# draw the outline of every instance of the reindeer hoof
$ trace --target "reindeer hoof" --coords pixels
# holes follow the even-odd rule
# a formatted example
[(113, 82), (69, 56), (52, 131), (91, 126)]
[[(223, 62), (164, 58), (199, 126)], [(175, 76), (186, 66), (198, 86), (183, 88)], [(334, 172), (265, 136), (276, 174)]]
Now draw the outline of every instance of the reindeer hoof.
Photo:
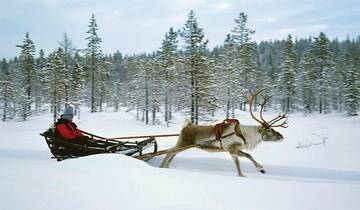
[(261, 169), (260, 172), (264, 174), (267, 172), (263, 169)]
[(243, 174), (238, 174), (239, 177), (243, 177), (245, 178), (248, 177)]

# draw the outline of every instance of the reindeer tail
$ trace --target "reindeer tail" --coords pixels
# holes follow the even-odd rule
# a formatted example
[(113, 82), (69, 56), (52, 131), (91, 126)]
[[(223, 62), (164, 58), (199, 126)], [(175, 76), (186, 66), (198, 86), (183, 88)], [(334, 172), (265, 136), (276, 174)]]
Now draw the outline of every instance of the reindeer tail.
[(184, 128), (192, 124), (192, 123), (190, 118), (186, 118), (182, 126), (182, 128)]

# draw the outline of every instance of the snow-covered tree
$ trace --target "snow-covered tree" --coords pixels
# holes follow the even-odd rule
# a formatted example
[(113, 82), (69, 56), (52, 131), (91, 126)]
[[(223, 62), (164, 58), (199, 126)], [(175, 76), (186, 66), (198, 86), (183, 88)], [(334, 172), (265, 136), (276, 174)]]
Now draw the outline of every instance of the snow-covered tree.
[(14, 89), (13, 78), (12, 80), (13, 75), (10, 69), (9, 70), (9, 65), (5, 58), (4, 60), (3, 58), (1, 65), (1, 69), (2, 77), (0, 81), (0, 97), (1, 101), (3, 104), (3, 112), (2, 121), (7, 121), (5, 120), (9, 118), (9, 112), (11, 112), (11, 105), (14, 101), (14, 96), (15, 92)]
[(34, 56), (35, 50), (35, 46), (30, 38), (29, 33), (26, 33), (25, 37), (23, 41), (22, 45), (16, 45), (21, 48), (20, 59), (20, 66), (22, 74), (21, 76), (22, 80), (22, 90), (25, 92), (20, 95), (23, 97), (19, 97), (20, 101), (19, 102), (21, 105), (22, 109), (21, 113), (23, 120), (27, 120), (28, 117), (31, 113), (31, 106), (34, 100), (33, 99), (33, 95), (32, 91), (34, 87), (34, 75), (36, 74), (35, 67), (35, 60)]
[(91, 87), (90, 100), (91, 112), (95, 112), (97, 111), (97, 107), (99, 104), (98, 100), (99, 96), (98, 92), (97, 92), (99, 87), (98, 86), (99, 82), (96, 77), (101, 66), (102, 55), (100, 46), (101, 42), (102, 42), (97, 33), (98, 29), (98, 26), (96, 22), (95, 16), (93, 13), (88, 26), (89, 28), (87, 32), (88, 36), (86, 39), (88, 41), (86, 50), (87, 64), (87, 69), (90, 75), (90, 89)]
[(355, 44), (351, 44), (346, 55), (346, 64), (345, 85), (344, 92), (345, 92), (344, 96), (345, 108), (346, 112), (350, 115), (358, 115), (360, 100), (360, 59)]
[(59, 49), (55, 52), (49, 55), (49, 61), (46, 66), (46, 71), (47, 77), (46, 79), (48, 88), (49, 96), (49, 101), (51, 105), (52, 109), (54, 113), (54, 121), (57, 117), (57, 114), (60, 113), (61, 107), (61, 106), (65, 100), (65, 88), (64, 81), (66, 70), (63, 58), (64, 54), (64, 52), (62, 48), (57, 48)]
[(198, 124), (200, 112), (200, 107), (205, 107), (210, 103), (209, 90), (209, 78), (207, 62), (207, 45), (208, 41), (204, 39), (204, 34), (203, 29), (199, 27), (194, 11), (191, 10), (189, 14), (188, 13), (188, 18), (181, 32), (181, 36), (184, 40), (184, 59), (187, 68), (186, 73), (190, 79), (190, 98), (191, 104), (190, 109), (191, 121), (196, 124)]
[(178, 41), (177, 39), (178, 35), (171, 26), (170, 31), (165, 34), (165, 38), (162, 43), (159, 53), (159, 59), (161, 63), (162, 74), (164, 78), (163, 83), (163, 88), (162, 86), (164, 97), (164, 119), (167, 124), (171, 121), (172, 117), (173, 97), (174, 93), (176, 90), (176, 83), (175, 79), (176, 73), (178, 67), (179, 59), (177, 48)]
[(45, 96), (46, 94), (44, 90), (45, 89), (44, 84), (44, 77), (45, 79), (44, 71), (46, 64), (47, 61), (46, 60), (44, 51), (41, 49), (40, 49), (38, 58), (36, 58), (36, 71), (37, 73), (33, 76), (37, 77), (35, 79), (34, 89), (35, 105), (35, 110), (40, 112), (42, 104), (45, 103)]
[(106, 57), (102, 56), (101, 57), (99, 61), (99, 64), (97, 73), (95, 77), (98, 83), (97, 85), (98, 93), (98, 97), (99, 111), (102, 112), (103, 110), (103, 103), (105, 103), (109, 93), (109, 69), (110, 61), (107, 60)]
[(315, 111), (317, 106), (316, 101), (317, 94), (316, 93), (316, 85), (317, 77), (314, 66), (315, 65), (316, 53), (315, 47), (313, 44), (306, 52), (303, 59), (300, 63), (299, 71), (298, 73), (297, 94), (299, 97), (298, 103), (299, 101), (302, 108), (301, 109), (306, 113), (311, 113)]
[(235, 21), (236, 25), (232, 31), (232, 35), (235, 42), (238, 46), (238, 69), (240, 70), (242, 83), (245, 89), (255, 89), (255, 64), (256, 66), (255, 60), (253, 57), (255, 49), (255, 43), (251, 39), (251, 35), (255, 33), (255, 31), (247, 28), (247, 15), (244, 13), (239, 13), (238, 17)]
[(72, 72), (72, 76), (70, 92), (70, 99), (76, 106), (76, 111), (78, 107), (78, 105), (82, 104), (85, 92), (85, 81), (86, 83), (85, 76), (85, 72), (82, 63), (81, 58), (78, 52), (76, 52), (74, 58), (74, 64)]
[(331, 97), (332, 90), (331, 81), (334, 74), (335, 69), (335, 65), (332, 54), (329, 48), (329, 41), (324, 33), (320, 33), (319, 37), (315, 39), (315, 45), (317, 50), (315, 70), (318, 76), (317, 85), (316, 83), (318, 93), (319, 111), (321, 113), (328, 113), (330, 112), (332, 96)]
[(63, 34), (63, 39), (59, 44), (63, 50), (63, 59), (62, 57), (65, 67), (65, 71), (66, 71), (64, 80), (65, 96), (65, 102), (69, 102), (70, 94), (71, 83), (72, 83), (71, 71), (73, 63), (72, 60), (73, 60), (72, 57), (75, 50), (72, 44), (72, 42), (66, 33)]
[(122, 86), (125, 82), (125, 78), (126, 76), (124, 73), (124, 58), (122, 54), (118, 51), (111, 56), (110, 55), (111, 63), (111, 64), (109, 68), (110, 81), (109, 82), (110, 89), (109, 90), (110, 100), (113, 105), (115, 111), (118, 111), (120, 107), (120, 103), (123, 98), (124, 93), (123, 92)]
[(278, 96), (282, 105), (282, 110), (285, 112), (289, 112), (294, 110), (295, 101), (296, 97), (296, 61), (297, 57), (294, 50), (294, 46), (291, 35), (287, 35), (289, 36), (284, 44), (284, 48), (280, 66), (281, 71), (278, 79), (277, 86), (278, 91), (277, 98)]
[(242, 85), (240, 79), (240, 73), (239, 68), (237, 68), (238, 57), (237, 54), (237, 47), (235, 42), (232, 36), (229, 33), (224, 43), (223, 51), (220, 55), (220, 59), (219, 66), (217, 69), (218, 73), (217, 75), (218, 81), (216, 82), (220, 87), (218, 92), (219, 96), (219, 101), (225, 103), (226, 111), (226, 118), (232, 117), (233, 119), (235, 116), (235, 108), (238, 103), (240, 103), (242, 89)]

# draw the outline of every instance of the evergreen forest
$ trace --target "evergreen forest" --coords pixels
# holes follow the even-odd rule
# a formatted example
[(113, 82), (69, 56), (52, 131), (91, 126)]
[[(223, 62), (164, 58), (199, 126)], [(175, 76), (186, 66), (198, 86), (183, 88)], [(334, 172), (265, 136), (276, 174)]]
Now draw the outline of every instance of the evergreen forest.
[(209, 50), (206, 29), (201, 27), (201, 20), (197, 20), (195, 12), (190, 10), (182, 28), (170, 28), (164, 34), (161, 45), (151, 53), (127, 55), (118, 51), (106, 55), (101, 48), (102, 38), (97, 34), (101, 27), (97, 25), (95, 14), (90, 17), (88, 28), (83, 34), (87, 44), (86, 49), (75, 49), (70, 37), (65, 33), (57, 48), (47, 54), (31, 40), (31, 33), (26, 33), (17, 46), (20, 54), (12, 59), (0, 59), (0, 111), (2, 121), (27, 120), (35, 115), (48, 112), (54, 113), (54, 119), (59, 116), (67, 103), (73, 104), (78, 112), (83, 105), (89, 107), (92, 112), (102, 112), (105, 108), (117, 111), (122, 107), (135, 111), (137, 118), (147, 124), (172, 123), (173, 113), (182, 112), (190, 116), (192, 122), (196, 124), (201, 120), (207, 120), (217, 111), (221, 110), (225, 118), (235, 117), (235, 110), (246, 110), (247, 96), (256, 90), (265, 89), (264, 93), (273, 97), (267, 108), (291, 113), (298, 112), (309, 114), (315, 113), (324, 114), (336, 112), (344, 113), (350, 116), (358, 115), (360, 106), (360, 37), (348, 37), (342, 40), (336, 39), (330, 40), (325, 33), (320, 33), (314, 37), (295, 37), (290, 34), (283, 40), (265, 40), (257, 43), (252, 38), (256, 31), (248, 27), (246, 13), (240, 13), (234, 19), (233, 28), (219, 45)]

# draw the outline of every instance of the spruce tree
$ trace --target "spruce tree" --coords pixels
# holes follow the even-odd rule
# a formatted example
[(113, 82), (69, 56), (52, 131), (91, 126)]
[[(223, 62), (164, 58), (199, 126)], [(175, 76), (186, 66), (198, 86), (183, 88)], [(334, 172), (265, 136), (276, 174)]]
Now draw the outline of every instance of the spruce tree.
[(207, 54), (207, 45), (208, 41), (204, 39), (204, 34), (203, 29), (199, 27), (194, 11), (191, 10), (189, 14), (188, 13), (188, 18), (181, 32), (181, 36), (184, 40), (185, 45), (184, 50), (185, 61), (187, 68), (186, 72), (190, 79), (190, 96), (191, 106), (190, 108), (191, 122), (198, 124), (200, 112), (200, 107), (205, 107), (210, 103), (209, 90), (209, 79), (207, 59), (206, 52)]
[(297, 90), (299, 98), (299, 102), (301, 103), (302, 110), (306, 113), (311, 113), (315, 111), (317, 107), (315, 101), (316, 103), (316, 96), (317, 98), (316, 89), (316, 85), (317, 77), (316, 72), (314, 67), (316, 58), (316, 52), (315, 47), (313, 44), (306, 52), (303, 59), (300, 63), (300, 66), (298, 74), (298, 85)]
[(3, 104), (3, 112), (2, 121), (6, 121), (9, 117), (9, 112), (11, 112), (10, 108), (14, 100), (14, 86), (12, 78), (13, 76), (11, 70), (9, 69), (9, 65), (5, 59), (2, 60), (1, 69), (2, 77), (0, 81), (0, 89), (1, 93), (0, 97), (1, 101)]
[(345, 85), (345, 72), (346, 74), (345, 67), (344, 57), (345, 56), (340, 53), (340, 45), (337, 39), (336, 42), (336, 49), (334, 49), (336, 53), (336, 56), (334, 56), (335, 67), (334, 71), (333, 76), (331, 79), (332, 93), (332, 106), (333, 110), (337, 110), (338, 112), (342, 112), (344, 108), (344, 95), (345, 89), (344, 91)]
[(29, 33), (26, 33), (24, 40), (22, 45), (16, 45), (21, 48), (20, 59), (20, 66), (22, 74), (22, 91), (24, 91), (19, 98), (20, 99), (19, 103), (20, 103), (22, 108), (21, 113), (23, 120), (27, 120), (28, 117), (31, 113), (31, 107), (33, 100), (33, 95), (32, 91), (34, 87), (34, 75), (36, 74), (35, 67), (35, 60), (34, 55), (35, 51), (35, 47), (32, 40), (30, 38)]
[(97, 81), (98, 97), (99, 111), (102, 112), (103, 110), (103, 103), (105, 103), (109, 93), (109, 70), (109, 66), (110, 62), (105, 57), (101, 55), (99, 62), (98, 68), (95, 77)]
[(221, 91), (217, 92), (220, 96), (219, 100), (225, 103), (226, 111), (226, 118), (235, 117), (235, 106), (240, 102), (239, 100), (241, 95), (242, 89), (242, 85), (240, 79), (240, 73), (237, 67), (237, 49), (236, 44), (233, 37), (229, 33), (224, 43), (223, 53), (220, 56), (221, 59), (220, 64), (220, 68), (218, 68), (218, 74), (217, 78), (220, 78), (217, 82), (220, 86)]
[(118, 51), (117, 52), (113, 54), (110, 58), (111, 64), (109, 68), (110, 81), (109, 82), (110, 86), (109, 93), (115, 112), (119, 110), (120, 103), (123, 98), (124, 100), (123, 95), (122, 86), (124, 83), (125, 76), (124, 63), (123, 64), (124, 59), (122, 54)]
[(329, 41), (324, 33), (320, 33), (319, 37), (315, 39), (315, 45), (317, 49), (317, 54), (315, 62), (316, 63), (315, 68), (318, 77), (317, 84), (319, 111), (321, 113), (329, 113), (330, 111), (332, 99), (331, 92), (332, 94), (331, 78), (332, 80), (335, 70), (335, 65), (333, 61), (333, 57), (331, 52), (329, 48)]
[(47, 84), (49, 88), (49, 101), (51, 105), (52, 109), (54, 113), (54, 119), (55, 121), (59, 112), (60, 114), (61, 109), (61, 105), (65, 102), (65, 90), (64, 79), (66, 71), (64, 62), (63, 58), (64, 54), (64, 52), (62, 48), (58, 48), (58, 50), (49, 56), (49, 62), (46, 66), (47, 79), (46, 80), (48, 84)]
[(65, 96), (65, 102), (69, 102), (69, 97), (71, 85), (72, 81), (71, 83), (72, 78), (71, 75), (72, 63), (73, 58), (72, 57), (74, 52), (74, 48), (72, 44), (72, 42), (66, 33), (63, 34), (63, 39), (59, 44), (63, 50), (63, 59), (62, 57), (65, 67), (65, 71), (66, 71), (64, 80)]
[(281, 102), (283, 112), (289, 112), (294, 110), (294, 107), (296, 95), (296, 80), (295, 82), (296, 76), (296, 55), (294, 51), (294, 46), (291, 35), (287, 35), (289, 36), (284, 44), (284, 48), (280, 66), (280, 70), (281, 70), (278, 81), (278, 96)]
[(44, 76), (44, 71), (46, 64), (47, 61), (46, 60), (44, 51), (41, 48), (39, 52), (39, 56), (36, 60), (36, 72), (38, 72), (34, 75), (36, 76), (35, 82), (35, 86), (34, 90), (35, 94), (35, 109), (36, 111), (40, 111), (43, 103), (45, 103), (45, 99), (44, 95), (46, 95), (45, 91), (44, 90), (44, 80), (45, 74)]
[(360, 94), (360, 77), (359, 73), (360, 69), (360, 62), (359, 55), (357, 51), (357, 49), (354, 43), (352, 43), (349, 48), (345, 60), (346, 64), (345, 85), (344, 91), (345, 93), (344, 95), (345, 109), (348, 114), (352, 116), (358, 115), (359, 108)]
[(165, 38), (162, 43), (159, 53), (159, 57), (161, 64), (162, 74), (164, 77), (163, 85), (164, 103), (164, 119), (167, 124), (168, 125), (171, 120), (172, 116), (173, 96), (176, 89), (176, 83), (175, 79), (176, 73), (178, 66), (178, 59), (179, 57), (177, 51), (177, 47), (178, 41), (177, 39), (178, 35), (171, 26), (168, 33), (165, 34)]
[(89, 28), (87, 32), (88, 36), (86, 39), (88, 42), (86, 50), (86, 55), (88, 63), (87, 68), (89, 72), (90, 80), (90, 89), (91, 87), (90, 100), (91, 112), (95, 112), (97, 111), (97, 107), (99, 104), (97, 100), (99, 97), (97, 90), (98, 92), (98, 85), (99, 85), (96, 77), (98, 74), (98, 72), (101, 67), (101, 51), (100, 46), (101, 42), (102, 42), (97, 33), (98, 29), (98, 26), (96, 22), (95, 16), (93, 13), (88, 26)]
[(236, 25), (232, 31), (232, 35), (238, 47), (238, 68), (241, 74), (242, 83), (245, 89), (255, 89), (255, 69), (256, 64), (253, 56), (255, 51), (255, 43), (251, 39), (251, 35), (255, 33), (255, 31), (247, 28), (247, 15), (244, 13), (239, 13), (238, 17), (235, 21)]
[(81, 58), (78, 52), (76, 52), (74, 58), (74, 63), (72, 73), (71, 87), (70, 91), (71, 95), (70, 100), (76, 105), (75, 110), (77, 111), (79, 107), (78, 106), (82, 104), (85, 92), (84, 87), (85, 89), (85, 81), (86, 83), (85, 76), (85, 72), (82, 63)]

